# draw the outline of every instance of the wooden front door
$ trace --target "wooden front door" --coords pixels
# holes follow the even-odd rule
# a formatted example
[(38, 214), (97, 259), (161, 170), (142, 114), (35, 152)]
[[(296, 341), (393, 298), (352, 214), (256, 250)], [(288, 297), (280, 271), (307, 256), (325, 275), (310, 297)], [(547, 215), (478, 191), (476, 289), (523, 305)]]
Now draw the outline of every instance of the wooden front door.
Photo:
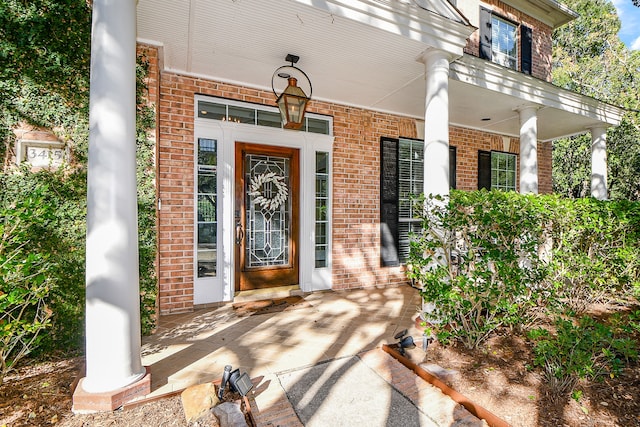
[(237, 142), (235, 152), (235, 208), (236, 278), (235, 290), (240, 291), (290, 285), (299, 284), (298, 254), (299, 222), (299, 151), (294, 149), (243, 143)]

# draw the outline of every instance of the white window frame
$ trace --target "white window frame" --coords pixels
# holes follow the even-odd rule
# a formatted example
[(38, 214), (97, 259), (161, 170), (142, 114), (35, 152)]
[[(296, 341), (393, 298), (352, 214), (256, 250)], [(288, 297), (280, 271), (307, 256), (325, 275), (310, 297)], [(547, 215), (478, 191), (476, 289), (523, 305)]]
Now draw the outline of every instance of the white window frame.
[[(518, 26), (514, 23), (493, 14), (491, 16), (491, 45), (492, 61), (501, 65), (515, 70), (519, 70), (519, 59)], [(506, 37), (506, 43), (511, 43), (514, 48), (514, 52), (512, 56), (507, 50), (501, 48), (503, 47), (501, 41)], [(511, 30), (505, 35), (505, 27)]]
[[(499, 151), (491, 151), (491, 189), (496, 189), (506, 191), (516, 191), (517, 175), (518, 163), (516, 154)], [(506, 167), (503, 168), (499, 165), (494, 168), (494, 157), (499, 158), (497, 157), (512, 158), (513, 170)], [(511, 173), (513, 174), (513, 183), (505, 182), (498, 182), (502, 173), (506, 174)]]
[[(403, 138), (399, 138), (398, 141), (398, 232), (398, 257), (401, 264), (405, 264), (408, 258), (410, 239), (409, 235), (413, 232), (418, 232), (421, 228), (421, 220), (414, 217), (413, 207), (411, 204), (411, 195), (417, 195), (423, 193), (424, 183), (424, 141), (415, 139)], [(411, 143), (410, 154), (414, 154), (418, 151), (421, 152), (420, 156), (421, 162), (414, 159), (403, 159), (401, 156), (402, 150), (401, 145)], [(404, 161), (409, 163), (409, 177), (403, 177), (401, 163)], [(402, 216), (402, 211), (401, 207), (403, 203), (409, 205), (408, 215)], [(402, 181), (408, 183), (409, 191), (404, 193), (402, 190)], [(416, 192), (410, 191), (417, 186), (420, 190)], [(420, 164), (422, 168), (414, 168), (415, 164)], [(406, 227), (408, 231), (404, 232), (400, 229)], [(406, 253), (403, 253), (403, 248), (405, 248)]]

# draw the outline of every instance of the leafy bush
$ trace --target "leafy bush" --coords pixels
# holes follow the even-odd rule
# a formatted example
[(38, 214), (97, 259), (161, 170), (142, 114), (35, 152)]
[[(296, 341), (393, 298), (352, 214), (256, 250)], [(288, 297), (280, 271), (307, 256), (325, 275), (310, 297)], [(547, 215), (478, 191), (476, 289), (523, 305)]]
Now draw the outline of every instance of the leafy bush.
[(6, 215), (12, 216), (19, 215), (19, 206), (27, 201), (34, 193), (38, 196), (39, 209), (46, 212), (46, 221), (41, 220), (44, 216), (39, 212), (33, 212), (32, 216), (25, 224), (26, 231), (19, 236), (24, 251), (21, 255), (31, 254), (49, 260), (48, 267), (42, 271), (51, 289), (44, 300), (52, 312), (49, 331), (38, 343), (35, 353), (51, 352), (57, 350), (67, 351), (79, 348), (82, 344), (84, 309), (84, 276), (85, 268), (84, 245), (86, 229), (86, 176), (83, 171), (62, 170), (54, 172), (45, 171), (33, 172), (24, 170), (19, 173), (5, 173), (0, 175), (1, 186), (0, 203), (7, 207)]
[(136, 68), (137, 82), (137, 111), (136, 120), (137, 170), (139, 258), (141, 329), (144, 335), (150, 334), (156, 326), (156, 306), (157, 294), (156, 259), (157, 248), (156, 211), (155, 162), (155, 139), (149, 135), (149, 130), (155, 128), (155, 112), (152, 106), (148, 102), (148, 89), (145, 83), (148, 72), (148, 63), (143, 53), (138, 59)]
[(535, 355), (534, 365), (543, 368), (546, 381), (557, 394), (564, 394), (574, 387), (578, 379), (597, 379), (606, 376), (614, 377), (619, 375), (624, 364), (638, 357), (637, 343), (610, 326), (596, 321), (590, 317), (584, 315), (575, 325), (573, 321), (558, 318), (555, 323), (555, 334), (550, 333), (547, 329), (541, 328), (534, 329), (529, 332), (529, 336), (535, 343), (534, 351)]
[(452, 191), (448, 202), (437, 198), (420, 199), (415, 202), (422, 205), (422, 231), (412, 236), (410, 259), (407, 270), (408, 276), (422, 286), (422, 297), (435, 311), (430, 315), (442, 323), (436, 328), (440, 340), (459, 340), (472, 349), (502, 325), (524, 330), (533, 323), (537, 314), (553, 309), (559, 312), (582, 313), (591, 302), (612, 302), (637, 303), (640, 287), (640, 203), (624, 201), (599, 201), (592, 199), (570, 200), (551, 195), (539, 196), (493, 191), (462, 192)]
[[(40, 333), (50, 325), (51, 311), (46, 302), (50, 294), (53, 284), (48, 275), (48, 270), (56, 266), (48, 254), (38, 251), (40, 244), (40, 232), (52, 218), (50, 207), (43, 203), (43, 192), (48, 191), (45, 184), (14, 202), (10, 202), (5, 198), (0, 199), (0, 370), (0, 386), (6, 374), (14, 368), (17, 362), (37, 347), (42, 336)], [(0, 182), (0, 190), (4, 187)]]
[(469, 348), (474, 348), (500, 326), (519, 327), (530, 322), (536, 316), (535, 308), (549, 299), (551, 292), (543, 284), (548, 265), (539, 258), (538, 251), (546, 242), (547, 212), (536, 197), (496, 191), (466, 192), (452, 191), (449, 204), (438, 198), (421, 199), (416, 202), (422, 204), (422, 232), (412, 235), (408, 276), (422, 286), (421, 294), (426, 302), (434, 305), (437, 322), (442, 322), (436, 333), (441, 340), (451, 337), (462, 342)]
[(559, 291), (559, 297), (574, 312), (581, 313), (592, 303), (617, 298), (631, 297), (639, 288), (640, 261), (638, 240), (640, 229), (640, 204), (624, 201), (599, 201), (592, 199), (566, 200), (557, 198), (554, 203), (553, 226), (553, 251), (554, 269), (553, 280)]

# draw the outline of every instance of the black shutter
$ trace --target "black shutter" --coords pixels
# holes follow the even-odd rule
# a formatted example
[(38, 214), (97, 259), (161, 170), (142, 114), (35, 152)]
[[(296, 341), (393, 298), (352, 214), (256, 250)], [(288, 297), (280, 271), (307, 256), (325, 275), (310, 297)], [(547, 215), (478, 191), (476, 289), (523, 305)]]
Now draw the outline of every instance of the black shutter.
[(449, 150), (449, 172), (450, 188), (454, 189), (458, 188), (456, 186), (456, 147), (450, 145)]
[(485, 59), (491, 60), (492, 56), (492, 26), (491, 11), (483, 7), (480, 7), (480, 18), (479, 25), (480, 45), (479, 50), (480, 58)]
[(486, 151), (478, 151), (478, 190), (484, 189), (491, 190), (491, 153)]
[(521, 72), (531, 75), (532, 73), (532, 29), (521, 24), (520, 30), (521, 42)]
[(381, 205), (380, 210), (381, 260), (382, 266), (398, 266), (400, 263), (398, 255), (399, 234), (398, 227), (398, 222), (399, 214), (398, 210), (399, 188), (398, 166), (399, 148), (399, 142), (397, 139), (381, 138), (381, 168), (380, 177), (381, 181), (380, 190)]

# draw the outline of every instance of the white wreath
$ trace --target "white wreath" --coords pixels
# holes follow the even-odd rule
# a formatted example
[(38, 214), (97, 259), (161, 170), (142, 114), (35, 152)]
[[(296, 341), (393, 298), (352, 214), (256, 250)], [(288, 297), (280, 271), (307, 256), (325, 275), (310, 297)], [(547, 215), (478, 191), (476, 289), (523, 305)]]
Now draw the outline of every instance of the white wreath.
[[(285, 177), (276, 175), (274, 172), (270, 172), (254, 176), (251, 180), (249, 195), (254, 197), (254, 202), (259, 205), (264, 209), (275, 210), (281, 206), (286, 201), (288, 194), (288, 189), (286, 184), (284, 181)], [(271, 183), (276, 189), (275, 195), (272, 197), (267, 197), (264, 193), (264, 188), (266, 183)]]

